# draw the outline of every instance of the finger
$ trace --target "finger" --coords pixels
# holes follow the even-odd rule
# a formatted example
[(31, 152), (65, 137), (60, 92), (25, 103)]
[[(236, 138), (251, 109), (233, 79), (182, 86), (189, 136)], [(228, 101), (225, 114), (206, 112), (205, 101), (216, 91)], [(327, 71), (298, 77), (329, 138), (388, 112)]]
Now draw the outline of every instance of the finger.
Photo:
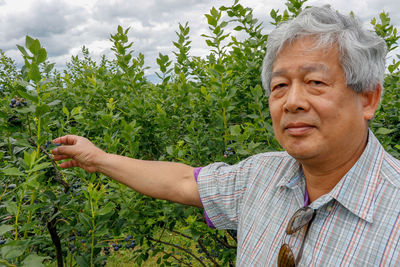
[(64, 155), (53, 155), (53, 160), (58, 161), (70, 158), (70, 156)]
[(80, 167), (80, 165), (77, 161), (73, 160), (65, 162), (64, 162), (60, 164), (59, 165), (60, 168), (65, 168)]
[(59, 137), (53, 140), (52, 142), (56, 144), (58, 143), (59, 144), (69, 145), (73, 145), (77, 142), (78, 136), (74, 135), (64, 135), (66, 136)]
[(56, 148), (50, 151), (54, 155), (63, 155), (67, 156), (72, 157), (76, 154), (76, 148), (74, 146), (70, 146), (66, 145), (68, 146), (61, 146)]

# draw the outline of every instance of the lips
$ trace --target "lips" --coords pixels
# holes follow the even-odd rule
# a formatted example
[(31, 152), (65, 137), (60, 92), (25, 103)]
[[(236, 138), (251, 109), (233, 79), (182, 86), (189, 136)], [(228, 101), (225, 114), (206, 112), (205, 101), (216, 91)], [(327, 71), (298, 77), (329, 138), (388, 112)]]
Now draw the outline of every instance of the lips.
[(307, 134), (315, 128), (313, 125), (301, 122), (296, 122), (294, 123), (290, 123), (285, 126), (284, 129), (289, 135), (294, 136), (302, 136)]

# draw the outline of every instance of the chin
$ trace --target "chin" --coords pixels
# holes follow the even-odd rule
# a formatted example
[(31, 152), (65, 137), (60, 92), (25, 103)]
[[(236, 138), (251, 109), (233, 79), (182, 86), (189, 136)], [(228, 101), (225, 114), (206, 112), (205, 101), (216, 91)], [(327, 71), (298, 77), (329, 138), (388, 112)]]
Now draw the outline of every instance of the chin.
[(297, 160), (303, 160), (310, 159), (314, 158), (317, 153), (316, 153), (315, 149), (307, 148), (298, 147), (294, 148), (285, 148), (286, 152), (291, 156)]

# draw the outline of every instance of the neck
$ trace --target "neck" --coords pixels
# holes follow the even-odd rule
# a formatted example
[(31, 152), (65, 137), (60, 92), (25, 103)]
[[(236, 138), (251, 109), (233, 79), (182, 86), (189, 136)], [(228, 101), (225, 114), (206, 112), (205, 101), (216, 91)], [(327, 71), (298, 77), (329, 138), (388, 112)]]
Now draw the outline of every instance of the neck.
[(305, 177), (307, 189), (309, 195), (310, 203), (319, 198), (319, 197), (328, 193), (336, 186), (343, 177), (355, 164), (362, 154), (366, 146), (368, 137), (368, 131), (360, 142), (355, 147), (352, 151), (345, 151), (348, 153), (339, 153), (337, 158), (333, 160), (331, 159), (324, 161), (300, 162), (302, 166)]

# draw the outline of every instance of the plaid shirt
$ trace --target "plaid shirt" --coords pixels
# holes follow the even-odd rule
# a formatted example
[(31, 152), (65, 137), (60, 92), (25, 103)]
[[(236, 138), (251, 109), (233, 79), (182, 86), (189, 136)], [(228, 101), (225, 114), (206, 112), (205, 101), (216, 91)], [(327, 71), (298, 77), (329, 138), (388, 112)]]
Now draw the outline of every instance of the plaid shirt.
[[(370, 130), (368, 143), (359, 160), (330, 192), (311, 203), (310, 207), (316, 210), (316, 216), (310, 227), (299, 266), (400, 266), (400, 162), (386, 152)], [(289, 245), (296, 257), (298, 253), (305, 234), (304, 228), (291, 236), (286, 235), (285, 230), (289, 220), (296, 210), (304, 206), (305, 180), (300, 164), (285, 152), (275, 152), (255, 155), (233, 166), (222, 163), (215, 163), (201, 169), (198, 178), (199, 193), (207, 215), (218, 229), (238, 229), (237, 266), (275, 266), (281, 245), (285, 242)]]

